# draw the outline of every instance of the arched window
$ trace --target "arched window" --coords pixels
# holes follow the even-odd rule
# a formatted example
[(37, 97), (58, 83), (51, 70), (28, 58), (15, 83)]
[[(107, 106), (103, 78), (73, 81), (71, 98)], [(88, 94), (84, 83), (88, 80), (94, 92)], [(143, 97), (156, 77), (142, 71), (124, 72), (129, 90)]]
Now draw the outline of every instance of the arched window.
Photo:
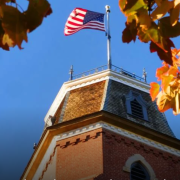
[(156, 176), (152, 168), (148, 162), (139, 154), (134, 154), (133, 156), (129, 157), (125, 163), (124, 168), (123, 166), (123, 171), (131, 173), (130, 174), (130, 180), (159, 180), (156, 177)]
[(150, 180), (150, 177), (147, 171), (143, 165), (139, 162), (136, 162), (132, 164), (131, 167), (130, 180)]
[(128, 95), (126, 97), (126, 103), (127, 113), (131, 115), (136, 118), (145, 119), (143, 120), (148, 120), (147, 111), (147, 104), (143, 99), (141, 95), (141, 94), (134, 92), (130, 91)]

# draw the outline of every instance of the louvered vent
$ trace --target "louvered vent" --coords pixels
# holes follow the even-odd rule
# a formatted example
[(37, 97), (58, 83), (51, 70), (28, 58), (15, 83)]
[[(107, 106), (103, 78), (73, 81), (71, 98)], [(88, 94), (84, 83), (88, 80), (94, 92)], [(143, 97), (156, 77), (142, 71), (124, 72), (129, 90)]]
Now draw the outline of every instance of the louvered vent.
[(145, 168), (139, 163), (134, 163), (131, 168), (131, 180), (150, 180), (150, 178)]
[(131, 103), (131, 111), (132, 115), (138, 118), (144, 119), (142, 118), (144, 118), (142, 106), (140, 105), (136, 99), (135, 99), (129, 103)]

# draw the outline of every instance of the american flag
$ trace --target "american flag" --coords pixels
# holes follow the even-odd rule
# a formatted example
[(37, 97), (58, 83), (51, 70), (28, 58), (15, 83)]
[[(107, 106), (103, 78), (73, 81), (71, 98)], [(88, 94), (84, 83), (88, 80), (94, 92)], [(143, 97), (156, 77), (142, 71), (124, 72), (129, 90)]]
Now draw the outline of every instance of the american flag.
[(65, 29), (64, 32), (65, 36), (67, 36), (75, 33), (82, 29), (93, 29), (103, 31), (105, 31), (104, 22), (104, 14), (87, 10), (85, 9), (79, 8), (75, 8), (71, 13), (65, 25)]

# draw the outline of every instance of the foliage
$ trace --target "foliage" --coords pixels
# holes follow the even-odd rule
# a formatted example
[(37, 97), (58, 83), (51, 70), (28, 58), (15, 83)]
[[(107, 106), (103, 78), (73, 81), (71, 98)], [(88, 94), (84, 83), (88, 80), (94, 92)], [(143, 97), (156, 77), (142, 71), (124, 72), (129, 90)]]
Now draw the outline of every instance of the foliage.
[(161, 68), (157, 69), (156, 76), (161, 82), (161, 86), (157, 83), (151, 83), (150, 95), (151, 95), (153, 101), (157, 98), (157, 104), (160, 111), (163, 112), (171, 108), (172, 108), (175, 115), (180, 114), (180, 58), (180, 51), (175, 48), (174, 44), (170, 38), (176, 37), (180, 35), (180, 24), (179, 20), (180, 6), (180, 0), (170, 0), (172, 1), (164, 0), (119, 0), (119, 5), (120, 9), (124, 14), (127, 17), (126, 26), (122, 34), (122, 41), (127, 44), (133, 40), (135, 43), (136, 37), (142, 42), (146, 43), (150, 42), (150, 52), (157, 52), (160, 59), (164, 61)]
[(9, 50), (9, 47), (13, 47), (17, 45), (20, 49), (22, 49), (21, 45), (23, 41), (28, 41), (27, 34), (27, 33), (31, 32), (39, 26), (42, 22), (44, 17), (45, 17), (51, 14), (52, 12), (50, 5), (47, 0), (28, 0), (29, 2), (27, 10), (25, 12), (16, 2), (16, 0), (0, 0), (0, 47), (5, 50)]

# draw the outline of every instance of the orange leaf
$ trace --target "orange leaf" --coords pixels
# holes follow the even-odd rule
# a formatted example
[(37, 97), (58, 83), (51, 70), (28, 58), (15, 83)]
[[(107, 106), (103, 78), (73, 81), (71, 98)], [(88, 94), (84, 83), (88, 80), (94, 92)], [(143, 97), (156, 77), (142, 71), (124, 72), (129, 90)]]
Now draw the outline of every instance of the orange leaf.
[(169, 109), (171, 108), (171, 98), (169, 97), (161, 91), (158, 95), (157, 100), (157, 105), (160, 112), (164, 112)]
[(160, 85), (158, 83), (154, 82), (153, 82), (151, 84), (150, 82), (151, 89), (150, 90), (150, 94), (153, 102), (155, 100), (158, 94), (160, 89)]
[(164, 74), (168, 76), (171, 75), (176, 77), (178, 72), (179, 72), (178, 68), (173, 66), (170, 66), (169, 70)]
[[(169, 84), (174, 78), (175, 77), (171, 75), (167, 76), (163, 76), (162, 74), (161, 79), (162, 77), (162, 82), (161, 87), (164, 92), (168, 93), (169, 92), (169, 89), (168, 89), (167, 89), (169, 85)], [(166, 91), (168, 90), (168, 92)]]
[(162, 67), (157, 69), (156, 72), (156, 76), (158, 79), (159, 80), (163, 79), (162, 78), (162, 75), (168, 71), (169, 70), (169, 66), (167, 65), (166, 65), (162, 66)]
[(174, 101), (172, 101), (171, 105), (172, 103), (173, 113), (175, 115), (176, 115), (180, 114), (180, 95), (177, 91), (175, 98), (174, 97)]

